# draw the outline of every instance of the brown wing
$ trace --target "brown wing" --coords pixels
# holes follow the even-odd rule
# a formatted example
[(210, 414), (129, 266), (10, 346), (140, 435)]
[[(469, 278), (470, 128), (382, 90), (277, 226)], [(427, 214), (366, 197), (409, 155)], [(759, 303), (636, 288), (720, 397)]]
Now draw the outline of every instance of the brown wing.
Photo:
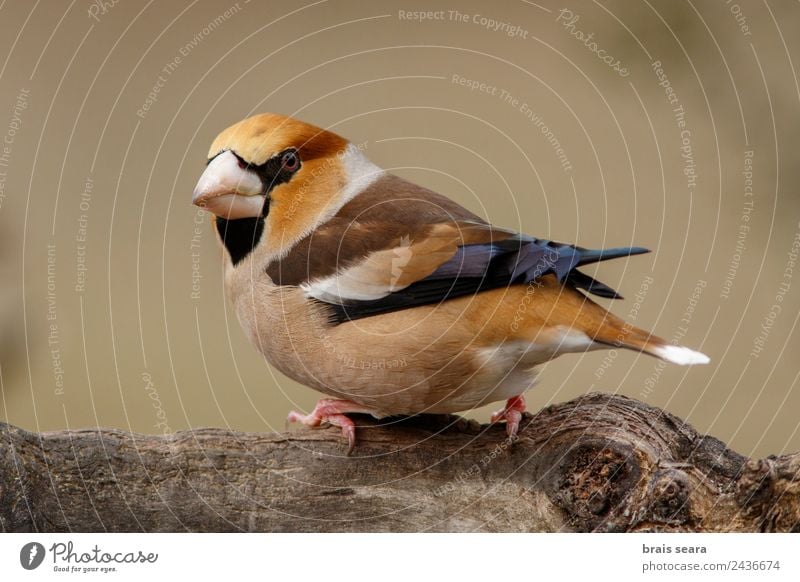
[(523, 284), (551, 273), (560, 281), (605, 297), (619, 298), (615, 291), (577, 270), (580, 265), (647, 251), (639, 248), (593, 250), (536, 238), (492, 226), (448, 199), (395, 177), (387, 177), (359, 195), (327, 223), (319, 227), (284, 258), (269, 265), (266, 271), (276, 284), (301, 286), (307, 295), (332, 306), (332, 318), (337, 322), (428, 304), (513, 284)]

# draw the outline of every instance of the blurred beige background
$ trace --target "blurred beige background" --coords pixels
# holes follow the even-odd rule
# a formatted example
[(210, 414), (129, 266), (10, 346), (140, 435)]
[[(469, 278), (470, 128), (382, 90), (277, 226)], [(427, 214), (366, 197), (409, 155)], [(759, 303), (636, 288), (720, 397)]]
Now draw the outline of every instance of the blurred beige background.
[[(665, 408), (750, 456), (800, 450), (799, 338), (800, 266), (794, 262), (800, 241), (799, 89), (798, 84), (800, 5), (786, 2), (503, 2), (340, 2), (293, 3), (201, 0), (194, 2), (26, 2), (6, 1), (0, 9), (0, 228), (0, 356), (2, 387), (0, 419), (35, 431), (100, 425), (150, 433), (211, 425), (254, 431), (282, 430), (290, 407), (311, 408), (318, 395), (271, 370), (248, 343), (222, 296), (220, 255), (207, 220), (188, 201), (212, 139), (224, 127), (255, 112), (274, 111), (297, 116), (363, 143), (376, 163), (455, 198), (497, 224), (592, 247), (638, 244), (655, 250), (646, 256), (601, 265), (596, 273), (628, 297), (611, 308), (634, 323), (711, 355), (711, 366), (681, 369), (632, 353), (601, 352), (563, 358), (549, 365), (529, 399), (531, 410), (594, 390), (619, 392)], [(407, 13), (423, 10), (442, 11), (422, 22)], [(486, 421), (487, 409), (470, 413)]]

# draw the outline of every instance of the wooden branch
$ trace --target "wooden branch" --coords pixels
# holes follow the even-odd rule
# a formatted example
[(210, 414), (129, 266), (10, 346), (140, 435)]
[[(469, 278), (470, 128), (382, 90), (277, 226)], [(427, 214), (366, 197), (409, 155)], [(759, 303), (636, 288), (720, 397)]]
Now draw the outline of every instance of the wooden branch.
[(197, 429), (161, 438), (104, 429), (34, 434), (0, 423), (0, 528), (4, 531), (559, 531), (800, 531), (800, 454), (751, 460), (736, 454), (715, 438), (701, 436), (673, 415), (625, 397), (593, 394), (525, 416), (520, 440), (510, 445), (502, 427), (489, 427), (450, 416), (424, 416), (387, 424), (359, 417), (359, 443), (352, 457), (346, 457), (338, 429), (305, 430), (282, 434), (247, 434), (215, 429)]

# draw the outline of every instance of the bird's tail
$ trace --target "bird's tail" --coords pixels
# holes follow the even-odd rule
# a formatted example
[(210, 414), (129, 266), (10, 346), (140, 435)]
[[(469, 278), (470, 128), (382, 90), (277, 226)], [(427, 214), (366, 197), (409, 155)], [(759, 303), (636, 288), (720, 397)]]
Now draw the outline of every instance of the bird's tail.
[(669, 362), (681, 365), (687, 365), (706, 364), (710, 362), (710, 358), (702, 353), (683, 346), (675, 345), (661, 338), (634, 326), (609, 313), (593, 338), (599, 343), (641, 351)]
[[(588, 344), (580, 341), (575, 342), (571, 349), (564, 348), (563, 336), (556, 334), (553, 339), (562, 350), (578, 352), (603, 346), (620, 347), (647, 353), (663, 360), (682, 365), (705, 364), (711, 360), (705, 355), (686, 347), (678, 346), (626, 322), (602, 307), (572, 286), (563, 286), (552, 274), (541, 278), (535, 291), (538, 295), (536, 300), (527, 302), (524, 312), (526, 323), (516, 327), (518, 336), (536, 342), (543, 341), (542, 329), (566, 328), (580, 332), (584, 338), (588, 338)], [(525, 288), (518, 293), (529, 293)]]

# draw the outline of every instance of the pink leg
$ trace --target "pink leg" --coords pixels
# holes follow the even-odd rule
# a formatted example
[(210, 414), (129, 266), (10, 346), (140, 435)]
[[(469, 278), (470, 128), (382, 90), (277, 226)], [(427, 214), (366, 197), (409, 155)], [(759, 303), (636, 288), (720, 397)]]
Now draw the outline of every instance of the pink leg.
[(287, 418), (288, 423), (300, 422), (309, 427), (318, 427), (324, 423), (341, 427), (342, 433), (348, 442), (347, 455), (351, 453), (355, 445), (355, 423), (344, 414), (348, 413), (359, 413), (372, 414), (373, 411), (350, 400), (326, 399), (319, 400), (313, 411), (306, 415), (291, 410)]
[(523, 395), (519, 395), (508, 399), (506, 406), (502, 409), (492, 414), (490, 419), (492, 423), (502, 420), (506, 420), (506, 427), (507, 433), (510, 438), (514, 438), (517, 434), (519, 429), (519, 425), (522, 418), (522, 414), (526, 409), (525, 401)]

